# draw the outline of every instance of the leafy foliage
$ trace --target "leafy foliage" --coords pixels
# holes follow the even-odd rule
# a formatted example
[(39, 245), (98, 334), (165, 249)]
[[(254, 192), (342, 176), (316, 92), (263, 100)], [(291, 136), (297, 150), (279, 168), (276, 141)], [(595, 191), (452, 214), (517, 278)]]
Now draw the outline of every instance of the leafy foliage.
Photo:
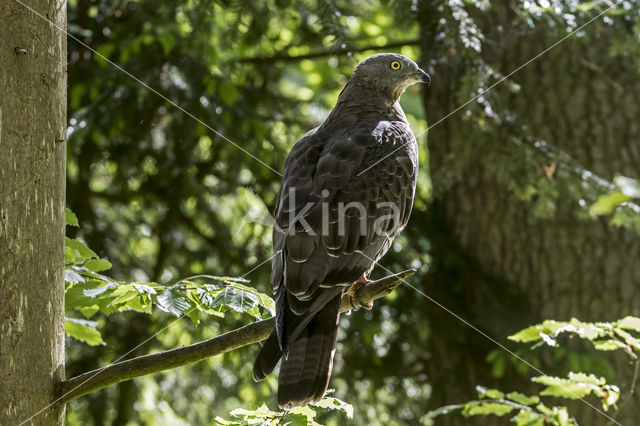
[(290, 410), (284, 411), (272, 411), (264, 404), (255, 410), (250, 410), (239, 408), (234, 410), (229, 413), (234, 420), (226, 420), (218, 416), (215, 420), (217, 424), (224, 425), (252, 425), (259, 424), (265, 426), (287, 425), (296, 426), (318, 426), (316, 419), (317, 412), (316, 408), (341, 411), (349, 419), (353, 419), (353, 408), (350, 404), (333, 397), (325, 397), (316, 404), (299, 407), (295, 407)]
[(104, 344), (104, 342), (100, 333), (97, 329), (98, 323), (94, 321), (90, 321), (76, 318), (65, 317), (65, 334), (92, 346)]
[(528, 343), (536, 342), (535, 347), (545, 344), (554, 347), (558, 346), (557, 337), (563, 334), (568, 334), (591, 342), (595, 349), (603, 351), (622, 349), (632, 358), (636, 360), (640, 352), (640, 318), (629, 316), (614, 322), (604, 322), (590, 323), (580, 321), (574, 318), (567, 322), (547, 320), (542, 323), (531, 326), (509, 337), (509, 339), (519, 342)]
[(491, 415), (500, 417), (510, 414), (515, 414), (510, 419), (516, 426), (538, 426), (547, 425), (562, 426), (577, 425), (574, 419), (570, 418), (566, 407), (560, 406), (554, 406), (550, 407), (541, 402), (539, 396), (527, 396), (517, 392), (504, 393), (495, 389), (487, 389), (479, 386), (477, 388), (479, 399), (462, 404), (450, 405), (431, 411), (424, 416), (425, 421), (457, 411), (466, 417)]
[[(564, 406), (547, 406), (542, 401), (543, 397), (555, 397), (573, 400), (582, 399), (590, 395), (597, 396), (604, 412), (617, 405), (621, 394), (619, 387), (607, 383), (606, 379), (592, 374), (570, 372), (566, 378), (544, 375), (531, 378), (531, 381), (545, 386), (537, 395), (528, 396), (518, 392), (505, 393), (496, 389), (488, 389), (481, 386), (476, 387), (479, 398), (462, 404), (444, 406), (425, 414), (425, 420), (458, 411), (465, 417), (481, 415), (492, 415), (500, 417), (513, 412), (518, 412), (509, 420), (518, 426), (531, 425), (550, 425), (563, 426), (577, 424)], [(604, 322), (593, 323), (583, 322), (574, 318), (566, 322), (550, 320), (528, 327), (508, 337), (512, 340), (523, 343), (537, 342), (531, 349), (545, 344), (554, 348), (559, 346), (557, 340), (558, 336), (564, 333), (590, 341), (595, 349), (605, 351), (622, 349), (632, 358), (637, 359), (639, 350), (637, 338), (632, 336), (629, 332), (640, 333), (640, 318), (628, 316), (620, 320), (608, 323)], [(631, 381), (633, 387), (636, 378)], [(637, 367), (633, 374), (637, 374)]]
[(590, 207), (590, 212), (596, 215), (611, 215), (611, 223), (618, 226), (626, 226), (636, 230), (640, 234), (640, 206), (637, 201), (640, 201), (640, 181), (627, 177), (619, 175), (614, 178), (615, 189), (607, 193), (600, 196)]
[[(153, 306), (179, 317), (186, 315), (197, 325), (200, 321), (200, 313), (222, 317), (229, 311), (248, 314), (258, 320), (273, 316), (275, 312), (275, 304), (271, 298), (246, 285), (248, 281), (242, 278), (223, 277), (200, 274), (180, 280), (170, 285), (164, 285), (152, 282), (127, 282), (117, 281), (100, 273), (111, 268), (111, 262), (98, 257), (96, 253), (78, 240), (66, 238), (65, 253), (65, 308), (68, 315), (78, 312), (84, 316), (85, 320), (67, 317), (65, 330), (68, 335), (91, 345), (105, 344), (97, 328), (99, 322), (87, 321), (99, 312), (108, 315), (124, 311), (135, 311), (150, 314)], [(77, 220), (71, 211), (67, 208), (67, 225), (78, 226)], [(203, 284), (195, 280), (204, 280)]]
[(602, 406), (605, 411), (616, 403), (620, 396), (620, 392), (617, 386), (607, 384), (605, 378), (599, 378), (591, 374), (587, 375), (583, 373), (569, 373), (568, 378), (563, 378), (544, 376), (534, 377), (531, 381), (548, 386), (539, 394), (574, 399), (581, 399), (591, 394), (599, 397), (602, 401)]

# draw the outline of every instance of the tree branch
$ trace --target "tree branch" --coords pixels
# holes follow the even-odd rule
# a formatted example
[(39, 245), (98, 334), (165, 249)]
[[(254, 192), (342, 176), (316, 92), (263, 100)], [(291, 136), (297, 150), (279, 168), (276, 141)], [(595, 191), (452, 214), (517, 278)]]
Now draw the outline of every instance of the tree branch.
[(355, 52), (361, 52), (369, 50), (385, 50), (390, 48), (394, 48), (411, 45), (419, 45), (421, 39), (410, 39), (408, 40), (402, 40), (388, 43), (384, 45), (371, 45), (360, 47), (356, 47), (328, 50), (321, 50), (301, 55), (297, 55), (293, 56), (285, 53), (278, 53), (271, 56), (260, 56), (244, 58), (239, 59), (238, 62), (243, 63), (269, 63), (279, 61), (291, 62), (328, 56), (338, 55), (342, 55)]
[[(58, 403), (65, 403), (102, 388), (141, 376), (182, 366), (230, 351), (266, 339), (274, 328), (275, 317), (250, 324), (208, 340), (182, 347), (158, 353), (142, 356), (119, 362), (91, 371), (82, 374), (60, 383), (57, 390)], [(375, 281), (359, 289), (353, 298), (346, 294), (342, 296), (341, 312), (345, 312), (362, 306), (366, 306), (369, 302), (385, 296), (391, 292), (406, 278), (416, 272), (413, 268)]]

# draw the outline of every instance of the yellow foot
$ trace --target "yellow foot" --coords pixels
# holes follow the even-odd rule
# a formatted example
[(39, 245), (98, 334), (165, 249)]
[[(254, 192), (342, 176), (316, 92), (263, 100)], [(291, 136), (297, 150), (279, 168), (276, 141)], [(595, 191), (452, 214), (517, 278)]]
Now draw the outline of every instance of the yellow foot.
[(370, 311), (373, 307), (373, 300), (366, 303), (361, 302), (358, 297), (358, 293), (361, 288), (369, 284), (371, 282), (364, 273), (360, 278), (353, 283), (347, 292), (350, 302), (351, 306), (356, 310), (362, 307)]

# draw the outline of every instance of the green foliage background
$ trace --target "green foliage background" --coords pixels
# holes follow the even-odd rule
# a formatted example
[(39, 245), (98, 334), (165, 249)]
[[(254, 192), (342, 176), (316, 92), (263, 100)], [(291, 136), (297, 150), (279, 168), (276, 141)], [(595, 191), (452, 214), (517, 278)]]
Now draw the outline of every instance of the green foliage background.
[[(381, 0), (351, 1), (211, 1), (205, 0), (139, 1), (69, 0), (69, 32), (98, 52), (69, 39), (68, 207), (76, 214), (81, 227), (68, 227), (68, 236), (83, 242), (111, 265), (110, 277), (121, 282), (157, 283), (157, 290), (192, 275), (244, 276), (257, 291), (268, 292), (271, 216), (279, 183), (278, 174), (293, 143), (326, 116), (356, 63), (377, 51), (397, 51), (417, 60), (430, 72), (440, 57), (420, 48), (420, 39), (433, 21), (440, 22), (458, 65), (468, 70), (460, 76), (457, 96), (461, 105), (499, 76), (482, 54), (483, 35), (474, 22), (493, 2)], [(353, 404), (357, 424), (414, 424), (423, 421), (434, 392), (425, 369), (430, 357), (425, 345), (432, 336), (447, 334), (430, 323), (427, 311), (439, 309), (405, 286), (370, 310), (343, 317), (334, 377), (335, 396)], [(251, 380), (251, 367), (257, 348), (251, 347), (192, 365), (108, 388), (70, 403), (67, 416), (68, 424), (207, 424), (237, 408), (274, 407), (275, 375), (258, 385)], [(169, 309), (143, 313), (96, 310), (89, 325), (79, 316), (68, 325), (71, 336), (80, 326), (99, 331), (88, 344), (69, 337), (67, 377), (110, 363), (131, 349), (131, 357), (195, 342), (247, 323), (252, 317), (232, 309), (223, 317), (198, 313), (176, 322)], [(561, 155), (543, 148), (516, 162), (508, 154), (497, 158), (511, 187), (539, 216), (552, 215), (559, 192), (587, 200), (580, 213), (585, 221), (600, 215), (610, 215), (616, 224), (640, 231), (638, 181), (621, 176), (612, 182), (600, 181), (569, 167), (557, 185), (527, 171), (526, 162)], [(420, 88), (411, 88), (400, 100), (419, 141), (421, 172), (412, 222), (382, 263), (392, 271), (415, 267), (421, 276), (429, 271), (433, 244), (426, 234), (437, 224), (429, 221), (428, 208), (432, 198), (428, 165), (427, 126)], [(554, 21), (561, 37), (605, 8), (601, 3), (517, 2), (513, 3), (531, 27)], [(638, 2), (625, 2), (622, 12), (612, 14), (611, 25), (629, 25), (629, 39), (612, 40), (612, 54), (638, 55)], [(498, 348), (484, 361), (493, 378), (515, 388), (530, 377)], [(490, 134), (494, 116), (482, 104), (469, 106), (479, 133)], [(562, 361), (579, 369), (595, 365), (614, 377), (606, 362), (593, 355), (566, 357)], [(345, 418), (338, 413), (320, 413), (316, 421), (339, 425)], [(229, 142), (227, 138), (269, 166), (263, 165)], [(436, 15), (428, 22), (421, 18), (427, 10)], [(142, 81), (172, 102), (141, 86)], [(426, 291), (426, 283), (416, 279), (411, 282)], [(459, 350), (474, 350), (461, 341)], [(125, 69), (134, 79), (105, 59)], [(489, 100), (500, 106), (498, 96)]]

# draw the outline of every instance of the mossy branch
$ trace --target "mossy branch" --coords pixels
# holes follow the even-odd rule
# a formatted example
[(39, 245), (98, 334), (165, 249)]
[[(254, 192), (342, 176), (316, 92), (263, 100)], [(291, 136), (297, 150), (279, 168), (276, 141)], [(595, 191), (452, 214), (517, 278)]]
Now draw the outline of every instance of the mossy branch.
[[(98, 369), (87, 372), (62, 382), (58, 386), (58, 403), (65, 403), (102, 388), (138, 377), (186, 365), (245, 346), (262, 341), (268, 337), (274, 327), (275, 319), (271, 318), (250, 324), (208, 340), (182, 347), (118, 362)], [(367, 304), (390, 293), (406, 278), (416, 272), (412, 269), (385, 277), (360, 288), (353, 298), (346, 294), (342, 297), (341, 312), (345, 312)]]

